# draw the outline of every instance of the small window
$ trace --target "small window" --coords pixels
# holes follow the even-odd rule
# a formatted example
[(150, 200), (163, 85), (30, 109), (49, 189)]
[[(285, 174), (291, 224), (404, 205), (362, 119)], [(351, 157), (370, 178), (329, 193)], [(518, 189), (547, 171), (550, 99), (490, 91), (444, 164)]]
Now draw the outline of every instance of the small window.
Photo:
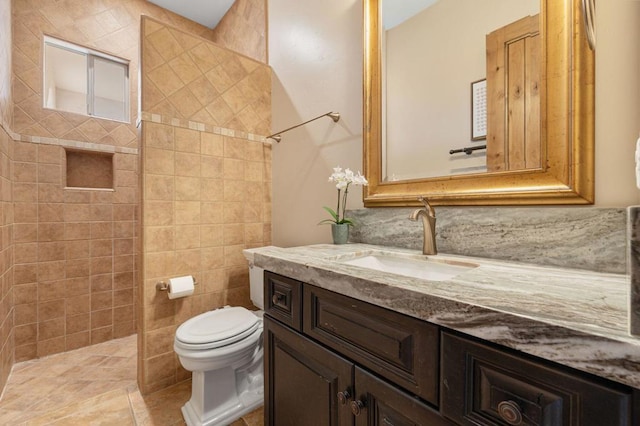
[(50, 37), (45, 36), (44, 79), (44, 107), (64, 111), (120, 121), (129, 122), (129, 65), (128, 61)]

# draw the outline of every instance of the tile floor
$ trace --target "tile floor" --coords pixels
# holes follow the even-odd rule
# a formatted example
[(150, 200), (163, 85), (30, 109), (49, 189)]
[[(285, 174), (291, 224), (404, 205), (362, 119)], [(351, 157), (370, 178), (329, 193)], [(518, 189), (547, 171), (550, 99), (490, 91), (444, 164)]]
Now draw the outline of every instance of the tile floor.
[[(161, 426), (184, 425), (180, 408), (189, 398), (191, 385), (189, 380), (153, 394), (141, 396), (136, 384), (136, 335), (14, 365), (11, 375), (0, 400), (0, 425), (130, 425)], [(231, 426), (263, 426), (263, 410), (259, 409), (234, 422)]]

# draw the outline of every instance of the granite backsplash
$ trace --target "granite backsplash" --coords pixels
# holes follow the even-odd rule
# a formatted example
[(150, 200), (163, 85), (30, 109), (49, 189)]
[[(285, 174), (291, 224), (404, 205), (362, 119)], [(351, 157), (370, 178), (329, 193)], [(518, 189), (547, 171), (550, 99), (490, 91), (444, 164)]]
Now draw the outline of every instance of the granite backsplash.
[[(627, 208), (571, 207), (436, 207), (436, 239), (439, 252), (504, 260), (622, 274), (627, 273)], [(421, 250), (423, 237), (422, 222), (409, 220), (409, 215), (415, 208), (368, 208), (348, 211), (347, 216), (355, 220), (348, 241)]]

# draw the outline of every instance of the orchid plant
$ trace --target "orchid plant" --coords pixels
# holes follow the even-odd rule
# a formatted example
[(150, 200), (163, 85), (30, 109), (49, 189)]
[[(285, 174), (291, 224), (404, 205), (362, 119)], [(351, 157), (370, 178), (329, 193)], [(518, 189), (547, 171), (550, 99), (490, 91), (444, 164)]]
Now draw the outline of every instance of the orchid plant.
[(351, 219), (345, 217), (345, 213), (347, 201), (348, 191), (350, 185), (360, 185), (364, 186), (368, 185), (366, 178), (358, 170), (357, 174), (352, 171), (348, 168), (344, 169), (338, 166), (333, 169), (333, 173), (329, 178), (329, 182), (335, 182), (338, 194), (336, 211), (326, 206), (322, 207), (331, 215), (332, 219), (327, 219), (320, 222), (320, 224), (332, 223), (352, 225), (353, 223)]

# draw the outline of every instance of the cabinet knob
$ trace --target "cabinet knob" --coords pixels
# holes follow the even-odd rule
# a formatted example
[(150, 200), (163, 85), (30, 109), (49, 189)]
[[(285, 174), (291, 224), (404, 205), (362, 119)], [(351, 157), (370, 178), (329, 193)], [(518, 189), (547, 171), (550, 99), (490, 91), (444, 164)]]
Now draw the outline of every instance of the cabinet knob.
[(340, 404), (342, 405), (346, 405), (348, 401), (351, 397), (351, 395), (348, 390), (344, 390), (346, 391), (339, 392), (337, 393), (337, 397)]
[(511, 400), (503, 401), (498, 404), (497, 409), (499, 416), (506, 422), (510, 425), (521, 425), (523, 420), (521, 410), (518, 404)]
[(365, 406), (363, 402), (359, 400), (351, 401), (351, 405), (350, 403), (352, 413), (356, 416), (360, 415), (362, 410)]
[(285, 300), (285, 296), (282, 294), (274, 294), (272, 297), (272, 302), (275, 306), (276, 305), (282, 301)]

